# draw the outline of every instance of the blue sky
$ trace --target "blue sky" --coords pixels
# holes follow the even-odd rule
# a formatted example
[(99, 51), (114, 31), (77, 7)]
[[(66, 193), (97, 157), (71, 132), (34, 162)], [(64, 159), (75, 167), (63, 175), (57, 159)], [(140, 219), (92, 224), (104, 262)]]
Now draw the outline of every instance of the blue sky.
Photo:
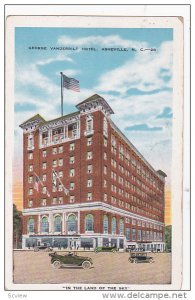
[[(27, 28), (16, 28), (15, 33), (15, 154), (18, 162), (21, 161), (22, 130), (17, 126), (38, 112), (47, 120), (60, 116), (60, 71), (70, 77), (76, 78), (80, 83), (80, 93), (64, 90), (64, 114), (75, 111), (75, 105), (93, 94), (97, 93), (106, 99), (115, 112), (112, 119), (137, 148), (156, 169), (161, 169), (168, 174), (168, 182), (170, 182), (172, 113), (172, 44), (173, 34), (172, 29), (159, 28), (154, 29), (140, 28), (127, 29), (95, 28)], [(79, 50), (54, 50), (50, 47), (77, 47)], [(129, 51), (103, 51), (102, 48), (125, 48)], [(31, 46), (47, 47), (47, 50), (29, 50)], [(97, 51), (83, 51), (82, 48), (94, 47)], [(140, 50), (153, 48), (157, 51)]]

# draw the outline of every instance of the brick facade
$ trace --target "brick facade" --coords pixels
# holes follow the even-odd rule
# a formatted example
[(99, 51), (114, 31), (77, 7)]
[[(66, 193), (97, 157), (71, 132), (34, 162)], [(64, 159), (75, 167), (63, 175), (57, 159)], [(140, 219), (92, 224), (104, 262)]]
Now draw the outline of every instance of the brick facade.
[[(93, 245), (102, 244), (101, 239), (122, 239), (125, 245), (143, 243), (163, 245), (164, 237), (164, 196), (165, 174), (161, 171), (155, 171), (139, 152), (127, 139), (110, 119), (110, 115), (113, 111), (102, 97), (95, 95), (77, 105), (78, 112), (46, 122), (39, 114), (20, 125), (24, 132), (23, 144), (24, 162), (24, 200), (23, 225), (24, 247), (26, 246), (25, 240), (40, 238), (46, 236), (71, 238), (77, 235), (81, 238), (88, 238), (95, 239)], [(93, 230), (86, 231), (86, 215), (93, 219)], [(56, 234), (55, 219), (56, 215), (60, 215), (61, 231)], [(48, 220), (48, 232), (43, 232), (42, 217)], [(76, 228), (74, 232), (69, 232), (67, 228)], [(116, 217), (116, 232), (113, 231), (115, 219)], [(72, 223), (70, 224), (69, 215), (72, 215)], [(34, 185), (36, 177), (38, 188)]]

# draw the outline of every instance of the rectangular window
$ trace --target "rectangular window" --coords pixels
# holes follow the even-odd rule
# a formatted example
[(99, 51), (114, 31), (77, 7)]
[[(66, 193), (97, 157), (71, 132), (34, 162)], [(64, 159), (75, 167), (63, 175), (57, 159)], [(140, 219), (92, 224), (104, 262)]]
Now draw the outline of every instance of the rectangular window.
[(42, 189), (42, 193), (45, 194), (46, 194), (47, 189), (46, 186), (43, 186)]
[(58, 166), (57, 165), (57, 161), (55, 160), (53, 160), (52, 165), (54, 167)]
[(107, 174), (107, 166), (104, 166), (104, 174)]
[(92, 144), (92, 137), (88, 137), (90, 138), (87, 138), (87, 146), (93, 145)]
[(33, 200), (29, 200), (28, 203), (28, 207), (32, 207), (33, 205)]
[(46, 204), (46, 199), (42, 199), (41, 202), (42, 206), (46, 206), (47, 202)]
[(75, 196), (70, 196), (70, 203), (74, 203), (75, 201)]
[(70, 190), (74, 190), (75, 186), (75, 184), (76, 183), (72, 182), (70, 184)]
[(88, 179), (87, 182), (87, 187), (92, 187), (92, 179)]
[(87, 160), (93, 159), (92, 158), (92, 153), (93, 152), (89, 151), (87, 153)]
[(90, 201), (92, 200), (92, 193), (90, 191), (87, 195), (87, 200)]
[(60, 178), (63, 177), (63, 171), (59, 171), (58, 175), (59, 175)]
[(104, 146), (107, 147), (107, 140), (108, 139), (104, 138)]
[(63, 204), (63, 197), (59, 197), (59, 202), (58, 200), (59, 204)]
[(134, 219), (132, 219), (132, 225), (136, 225), (136, 220)]
[(33, 182), (33, 176), (29, 176), (28, 178), (28, 182), (31, 183)]
[(74, 177), (75, 175), (75, 170), (74, 169), (70, 169), (69, 175), (71, 176), (69, 177)]
[(52, 187), (52, 192), (56, 192), (57, 190), (57, 188), (54, 184)]
[(33, 165), (29, 165), (28, 169), (31, 173), (33, 170)]
[(28, 191), (28, 195), (32, 195), (33, 193), (33, 189), (31, 187)]
[(58, 186), (58, 191), (63, 191), (63, 187), (61, 183), (59, 183)]
[(108, 187), (107, 186), (107, 180), (104, 179), (104, 188)]
[(107, 154), (108, 153), (104, 152), (104, 160), (107, 160)]
[(92, 165), (88, 165), (87, 168), (87, 172), (88, 174), (92, 173)]
[(47, 156), (47, 152), (48, 151), (44, 150), (42, 152), (42, 157), (46, 157)]
[(76, 150), (75, 149), (75, 143), (71, 143), (69, 147), (70, 151)]
[(141, 230), (138, 230), (137, 233), (137, 238), (139, 242), (141, 239)]
[(130, 228), (126, 228), (126, 233), (125, 231), (126, 238), (129, 242), (130, 238)]
[(145, 241), (145, 232), (146, 231), (142, 230), (142, 241)]
[(108, 194), (104, 193), (104, 201), (107, 201), (107, 195)]
[(46, 162), (43, 162), (42, 165), (42, 169), (46, 169), (47, 165)]
[(52, 148), (52, 154), (57, 154), (57, 148), (55, 147), (56, 148)]
[(28, 159), (33, 159), (33, 153), (31, 152), (29, 153), (28, 154)]
[(63, 151), (63, 146), (60, 146), (58, 150), (59, 153), (62, 153)]
[(59, 158), (58, 163), (59, 166), (63, 166), (63, 159), (61, 158)]
[(140, 220), (138, 220), (137, 223), (138, 226), (141, 226), (142, 224)]
[(136, 241), (136, 229), (132, 229), (132, 241)]
[(42, 181), (46, 181), (46, 174), (43, 174), (42, 177)]
[(70, 165), (71, 164), (75, 163), (75, 156), (71, 156), (69, 160)]
[(56, 204), (57, 202), (57, 198), (55, 197), (53, 197), (52, 204)]

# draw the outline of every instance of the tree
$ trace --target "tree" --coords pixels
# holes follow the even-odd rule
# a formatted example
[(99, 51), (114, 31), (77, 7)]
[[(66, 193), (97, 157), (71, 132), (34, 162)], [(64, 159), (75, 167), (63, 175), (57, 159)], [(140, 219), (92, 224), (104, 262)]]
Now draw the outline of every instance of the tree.
[(172, 225), (168, 225), (166, 226), (165, 227), (165, 240), (166, 250), (171, 250), (172, 248)]
[(19, 242), (21, 242), (22, 232), (22, 213), (19, 211), (18, 210), (15, 204), (13, 204), (13, 245), (15, 248), (19, 248)]

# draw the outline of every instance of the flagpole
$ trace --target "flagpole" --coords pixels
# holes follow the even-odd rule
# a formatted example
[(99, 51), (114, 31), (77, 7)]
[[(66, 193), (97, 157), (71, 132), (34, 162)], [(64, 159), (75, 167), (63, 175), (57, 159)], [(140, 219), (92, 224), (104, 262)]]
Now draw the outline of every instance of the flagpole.
[(61, 76), (61, 116), (63, 116), (63, 72), (60, 72)]

